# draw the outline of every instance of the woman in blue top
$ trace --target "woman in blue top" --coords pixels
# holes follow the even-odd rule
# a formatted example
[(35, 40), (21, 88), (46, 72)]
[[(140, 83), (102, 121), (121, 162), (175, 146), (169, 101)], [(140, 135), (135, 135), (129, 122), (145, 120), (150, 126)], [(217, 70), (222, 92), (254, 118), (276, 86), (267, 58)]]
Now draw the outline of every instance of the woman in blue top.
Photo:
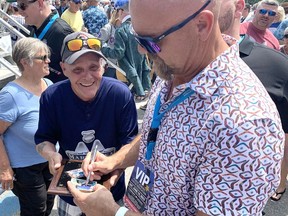
[(39, 111), (39, 100), (42, 93), (52, 82), (42, 77), (49, 75), (50, 52), (48, 46), (38, 39), (32, 38), (23, 38), (16, 43), (13, 50), (12, 57), (22, 74), (19, 78), (7, 84), (0, 92), (0, 182), (4, 190), (12, 189), (15, 195), (19, 197), (21, 216), (28, 215), (49, 215), (53, 206), (55, 196), (47, 195), (47, 189), (51, 181), (52, 177), (49, 171), (48, 162), (36, 152), (34, 140), (34, 135), (38, 127)]

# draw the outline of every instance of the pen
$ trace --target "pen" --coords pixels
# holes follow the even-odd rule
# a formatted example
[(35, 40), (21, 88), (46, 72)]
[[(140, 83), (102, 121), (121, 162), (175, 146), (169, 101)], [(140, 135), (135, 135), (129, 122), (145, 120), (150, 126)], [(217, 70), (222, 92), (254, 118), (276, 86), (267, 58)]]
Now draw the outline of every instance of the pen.
[[(92, 147), (91, 152), (91, 156), (89, 164), (90, 164), (95, 161), (97, 152), (97, 147), (98, 149), (99, 144), (101, 144), (99, 140), (95, 140)], [(91, 171), (89, 171), (85, 184), (86, 185), (89, 183), (91, 174)]]

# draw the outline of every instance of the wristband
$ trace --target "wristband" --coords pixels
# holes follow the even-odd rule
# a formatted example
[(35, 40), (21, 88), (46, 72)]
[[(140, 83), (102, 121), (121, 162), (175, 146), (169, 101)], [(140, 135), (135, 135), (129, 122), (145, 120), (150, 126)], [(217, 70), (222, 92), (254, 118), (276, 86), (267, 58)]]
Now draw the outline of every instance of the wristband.
[(116, 213), (115, 216), (124, 216), (128, 210), (129, 209), (123, 206), (119, 208)]

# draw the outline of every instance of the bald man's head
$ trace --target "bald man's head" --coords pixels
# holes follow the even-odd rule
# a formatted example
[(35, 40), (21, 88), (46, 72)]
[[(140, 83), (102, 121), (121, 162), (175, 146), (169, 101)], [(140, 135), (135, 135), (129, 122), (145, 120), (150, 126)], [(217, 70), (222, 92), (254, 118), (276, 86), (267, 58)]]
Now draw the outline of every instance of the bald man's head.
[(239, 36), (240, 25), (240, 21), (242, 14), (242, 12), (245, 6), (245, 1), (243, 0), (221, 0), (220, 11), (219, 20), (219, 24), (220, 30), (221, 32), (232, 36), (235, 37)]

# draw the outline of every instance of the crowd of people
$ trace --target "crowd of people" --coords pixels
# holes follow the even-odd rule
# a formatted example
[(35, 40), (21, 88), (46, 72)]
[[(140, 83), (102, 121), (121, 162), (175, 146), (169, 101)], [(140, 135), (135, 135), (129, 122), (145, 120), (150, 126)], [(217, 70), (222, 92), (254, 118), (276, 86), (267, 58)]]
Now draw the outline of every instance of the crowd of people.
[[(59, 196), (58, 203), (59, 216), (85, 215), (89, 216), (104, 215), (128, 216), (133, 215), (261, 215), (268, 200), (279, 201), (285, 192), (288, 170), (288, 19), (285, 14), (288, 10), (288, 5), (281, 4), (276, 0), (262, 0), (252, 6), (241, 0), (183, 0), (180, 5), (177, 1), (157, 0), (120, 0), (103, 2), (99, 0), (57, 0), (52, 3), (48, 0), (16, 0), (8, 11), (31, 31), (25, 38), (14, 38), (12, 57), (22, 75), (0, 90), (0, 182), (4, 190), (11, 190), (19, 198), (21, 215), (50, 215), (55, 197), (46, 191), (63, 160), (82, 160), (84, 174), (97, 181), (105, 176), (105, 183), (96, 185), (91, 193), (79, 191), (69, 180), (67, 186), (73, 197)], [(135, 101), (147, 101), (141, 130), (138, 129)], [(95, 160), (91, 163), (91, 148), (96, 139), (101, 141)], [(129, 183), (125, 186), (125, 168), (134, 166)], [(118, 68), (126, 72), (126, 81), (118, 80)], [(151, 66), (157, 75), (152, 83)]]

